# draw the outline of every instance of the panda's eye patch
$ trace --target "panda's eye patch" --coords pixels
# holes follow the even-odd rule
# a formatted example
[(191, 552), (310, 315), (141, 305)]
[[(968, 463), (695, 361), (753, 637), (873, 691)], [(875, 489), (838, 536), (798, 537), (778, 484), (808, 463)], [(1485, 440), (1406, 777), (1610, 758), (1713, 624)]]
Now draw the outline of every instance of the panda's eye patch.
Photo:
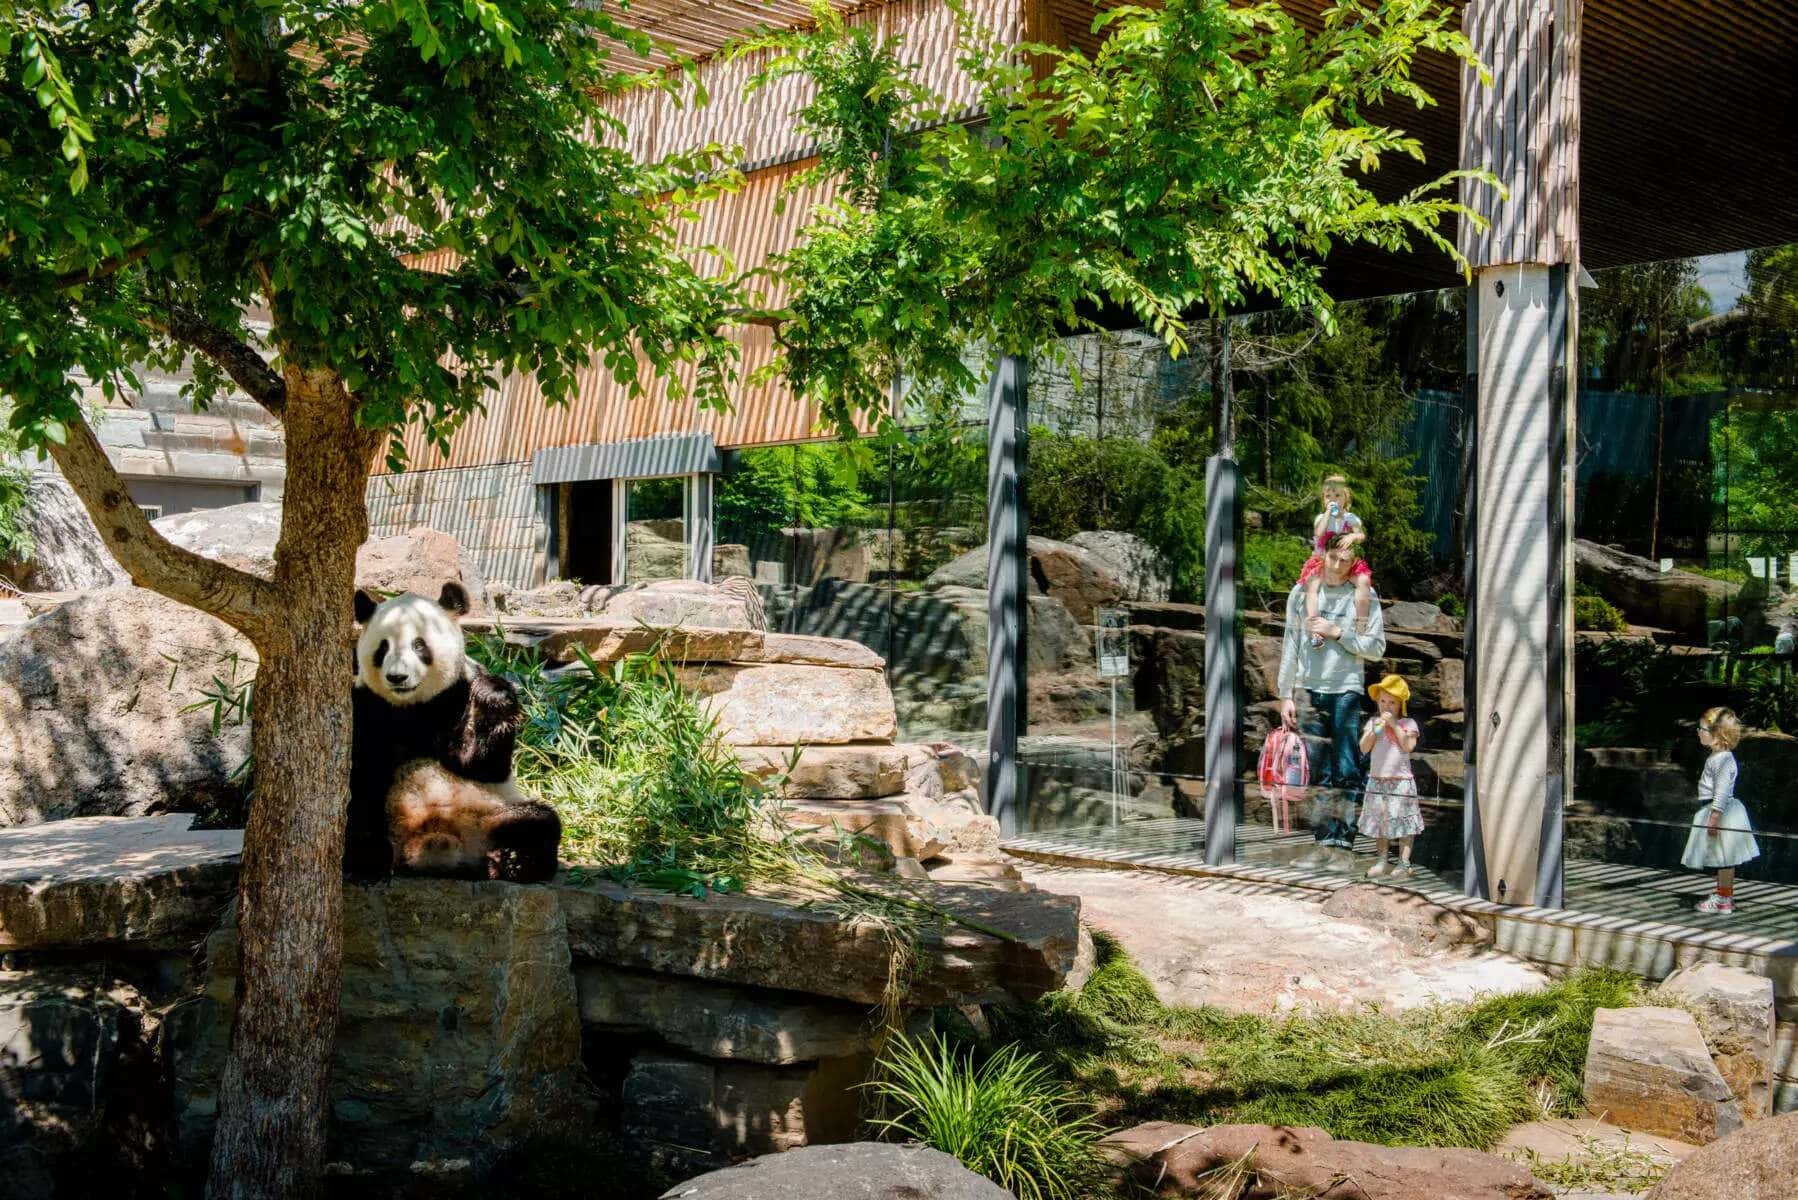
[(382, 640), (376, 649), (372, 657), (373, 665), (377, 668), (381, 666), (389, 650), (390, 644), (387, 640)]
[(432, 654), (426, 641), (422, 638), (416, 638), (413, 643), (413, 650), (423, 664), (428, 665), (432, 663)]

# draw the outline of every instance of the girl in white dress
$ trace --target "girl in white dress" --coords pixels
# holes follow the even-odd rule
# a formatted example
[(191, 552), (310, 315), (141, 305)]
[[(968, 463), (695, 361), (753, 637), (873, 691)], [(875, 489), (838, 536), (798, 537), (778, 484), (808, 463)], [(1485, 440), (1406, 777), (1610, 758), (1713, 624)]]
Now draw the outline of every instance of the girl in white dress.
[[(1410, 878), (1414, 837), (1425, 829), (1409, 755), (1415, 750), (1419, 736), (1419, 725), (1405, 715), (1409, 697), (1408, 683), (1398, 675), (1391, 673), (1367, 689), (1380, 710), (1364, 727), (1359, 748), (1371, 758), (1359, 827), (1360, 833), (1375, 840), (1375, 860), (1367, 872), (1368, 877)], [(1388, 859), (1388, 845), (1396, 840), (1399, 858), (1396, 864)]]
[(1759, 855), (1745, 806), (1733, 793), (1738, 771), (1733, 751), (1745, 731), (1735, 714), (1729, 708), (1713, 707), (1701, 716), (1698, 727), (1698, 740), (1712, 752), (1701, 771), (1697, 793), (1704, 806), (1696, 811), (1681, 862), (1688, 868), (1718, 871), (1715, 893), (1696, 907), (1700, 913), (1723, 915), (1734, 913), (1733, 890), (1735, 868)]

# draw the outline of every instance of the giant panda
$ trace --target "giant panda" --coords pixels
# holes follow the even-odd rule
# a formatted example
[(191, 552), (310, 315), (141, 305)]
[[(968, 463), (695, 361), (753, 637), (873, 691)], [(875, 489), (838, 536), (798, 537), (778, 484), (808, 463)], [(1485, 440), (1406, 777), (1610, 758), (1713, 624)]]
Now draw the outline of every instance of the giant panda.
[(458, 618), (469, 611), (467, 592), (451, 580), (435, 602), (411, 592), (378, 603), (364, 591), (356, 593), (356, 619), (364, 626), (356, 642), (350, 792), (344, 865), (352, 879), (384, 879), (394, 872), (536, 882), (556, 871), (561, 824), (553, 809), (520, 794), (513, 780), (512, 758), (524, 719), (513, 687), (469, 660)]

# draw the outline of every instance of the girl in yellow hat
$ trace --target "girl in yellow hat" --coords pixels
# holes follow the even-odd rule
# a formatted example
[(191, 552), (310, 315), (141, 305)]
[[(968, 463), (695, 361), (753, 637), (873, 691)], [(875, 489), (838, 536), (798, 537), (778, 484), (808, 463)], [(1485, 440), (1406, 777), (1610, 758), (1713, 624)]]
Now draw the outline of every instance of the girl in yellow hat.
[[(1365, 724), (1360, 743), (1361, 753), (1372, 755), (1358, 831), (1375, 840), (1376, 860), (1367, 873), (1369, 877), (1409, 878), (1411, 871), (1411, 857), (1414, 838), (1424, 827), (1409, 756), (1418, 743), (1419, 727), (1405, 713), (1409, 698), (1408, 684), (1398, 674), (1389, 674), (1368, 689), (1380, 712)], [(1388, 845), (1396, 839), (1400, 858), (1395, 865), (1388, 858)]]

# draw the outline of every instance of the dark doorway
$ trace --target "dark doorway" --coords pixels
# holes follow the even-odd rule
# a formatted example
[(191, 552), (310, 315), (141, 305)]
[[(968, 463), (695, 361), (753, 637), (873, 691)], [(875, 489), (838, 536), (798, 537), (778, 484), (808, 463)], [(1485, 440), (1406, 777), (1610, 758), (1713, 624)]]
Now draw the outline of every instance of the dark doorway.
[(563, 571), (566, 578), (585, 584), (607, 584), (612, 582), (613, 548), (613, 482), (609, 480), (589, 480), (570, 483), (567, 529), (567, 551)]

